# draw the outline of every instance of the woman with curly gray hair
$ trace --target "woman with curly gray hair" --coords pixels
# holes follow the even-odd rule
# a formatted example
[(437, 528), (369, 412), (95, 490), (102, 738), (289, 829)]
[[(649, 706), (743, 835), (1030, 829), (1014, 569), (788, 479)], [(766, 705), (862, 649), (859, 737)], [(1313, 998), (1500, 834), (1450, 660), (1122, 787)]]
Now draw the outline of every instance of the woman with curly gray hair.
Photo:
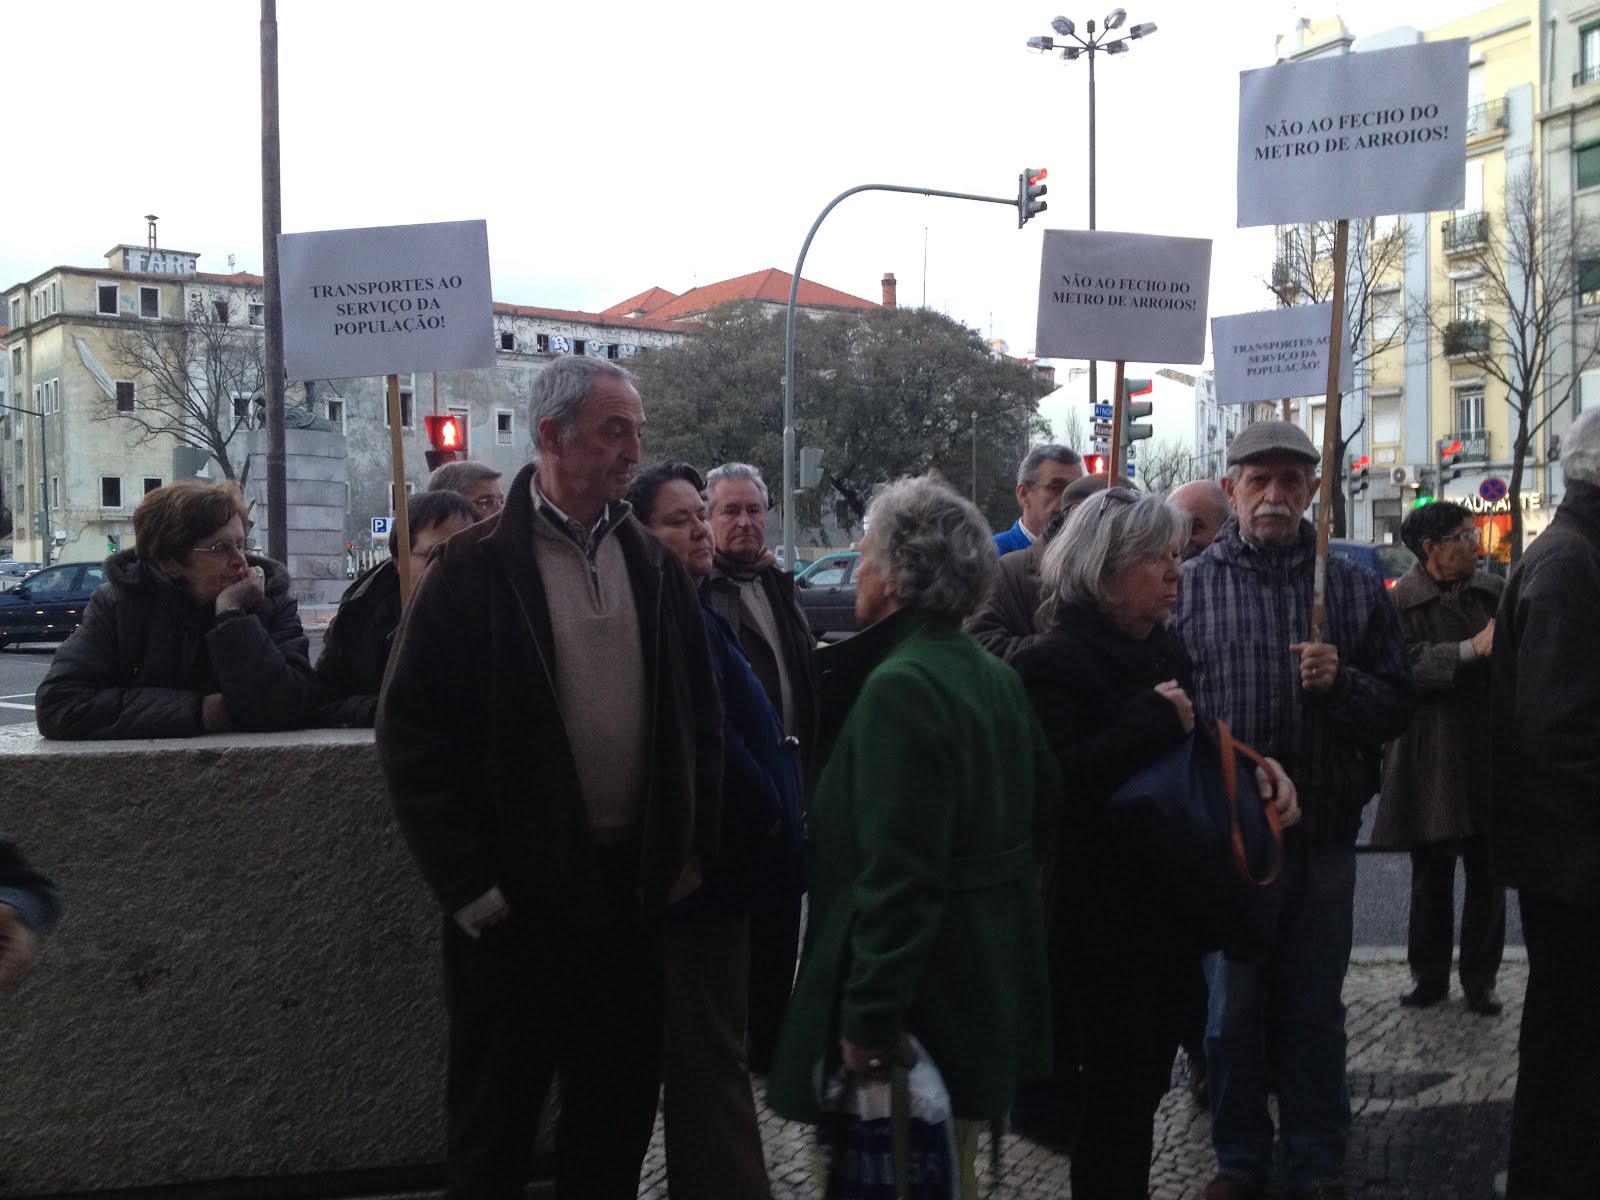
[[(856, 638), (818, 652), (824, 722), (821, 773), (807, 813), (811, 843), (809, 939), (768, 1091), (772, 1106), (794, 1119), (817, 1119), (817, 1066), (865, 1073), (882, 1065), (904, 1034), (915, 1035), (943, 1074), (957, 1120), (990, 1121), (1006, 1112), (1017, 1080), (1048, 1070), (1048, 993), (1035, 865), (1040, 823), (1059, 791), (1058, 773), (1016, 674), (961, 631), (961, 620), (983, 599), (997, 565), (987, 525), (974, 506), (933, 477), (889, 483), (870, 504), (857, 574), (857, 614), (866, 628)], [(968, 1183), (976, 1136), (959, 1138)]]
[[(1043, 555), (1041, 621), (1048, 631), (1012, 659), (1070, 784), (1065, 793), (1061, 836), (1047, 857), (1045, 905), (1057, 1029), (1055, 1082), (1079, 1087), (1077, 1128), (1070, 1134), (1073, 1195), (1103, 1197), (1147, 1197), (1154, 1120), (1189, 1013), (1186, 1007), (1208, 938), (1142, 861), (1140, 846), (1123, 841), (1107, 820), (1107, 801), (1123, 781), (1176, 747), (1193, 731), (1192, 665), (1164, 626), (1177, 597), (1180, 555), (1191, 533), (1191, 518), (1161, 498), (1117, 486), (1083, 501)], [(1274, 763), (1274, 777), (1257, 779), (1265, 795), (1276, 788), (1285, 825), (1297, 818), (1292, 786)]]

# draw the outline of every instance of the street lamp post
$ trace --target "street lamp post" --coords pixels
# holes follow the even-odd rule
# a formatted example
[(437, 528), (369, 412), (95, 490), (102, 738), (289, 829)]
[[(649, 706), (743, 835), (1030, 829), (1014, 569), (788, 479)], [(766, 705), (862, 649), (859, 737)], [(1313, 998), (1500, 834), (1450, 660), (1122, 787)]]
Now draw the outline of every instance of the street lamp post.
[[(1085, 22), (1085, 35), (1080, 36), (1073, 21), (1059, 15), (1051, 22), (1054, 33), (1062, 39), (1060, 43), (1052, 36), (1031, 37), (1026, 43), (1029, 48), (1040, 51), (1060, 50), (1062, 60), (1072, 61), (1087, 53), (1088, 60), (1088, 228), (1096, 230), (1096, 108), (1095, 55), (1099, 52), (1113, 55), (1127, 52), (1131, 42), (1152, 35), (1158, 27), (1152, 22), (1139, 23), (1114, 37), (1107, 37), (1120, 30), (1126, 19), (1125, 9), (1115, 8), (1107, 15), (1098, 31), (1094, 20)], [(1100, 403), (1097, 387), (1097, 362), (1093, 358), (1089, 362), (1090, 404)]]

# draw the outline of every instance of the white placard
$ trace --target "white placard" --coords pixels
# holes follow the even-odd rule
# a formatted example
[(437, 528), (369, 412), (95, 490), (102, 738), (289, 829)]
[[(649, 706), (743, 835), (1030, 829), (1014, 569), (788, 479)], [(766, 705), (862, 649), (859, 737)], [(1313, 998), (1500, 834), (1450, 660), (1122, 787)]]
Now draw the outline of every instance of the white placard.
[(1038, 356), (1198, 364), (1203, 358), (1212, 244), (1211, 240), (1101, 231), (1049, 230), (1044, 234), (1036, 345)]
[[(1216, 393), (1218, 405), (1250, 403), (1326, 394), (1328, 351), (1331, 335), (1332, 303), (1324, 303), (1212, 318), (1211, 324)], [(1339, 385), (1342, 394), (1353, 389), (1352, 351), (1348, 337), (1342, 339)]]
[(1236, 218), (1240, 227), (1457, 209), (1464, 202), (1467, 110), (1468, 39), (1456, 39), (1384, 50), (1344, 54), (1241, 72)]
[(470, 221), (326, 231), (279, 235), (279, 251), (286, 373), (289, 380), (356, 377), (493, 366), (495, 351), (486, 221)]

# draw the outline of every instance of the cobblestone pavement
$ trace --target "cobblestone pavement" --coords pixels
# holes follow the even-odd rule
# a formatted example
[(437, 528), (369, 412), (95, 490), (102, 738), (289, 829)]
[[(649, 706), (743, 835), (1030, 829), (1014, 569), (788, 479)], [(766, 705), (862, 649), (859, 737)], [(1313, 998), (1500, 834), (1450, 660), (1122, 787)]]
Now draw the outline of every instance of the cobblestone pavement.
[[(1345, 989), (1349, 1043), (1349, 1080), (1354, 1118), (1347, 1171), (1350, 1195), (1368, 1200), (1491, 1200), (1503, 1179), (1516, 1070), (1516, 1043), (1526, 979), (1525, 961), (1507, 961), (1498, 986), (1506, 1011), (1491, 1019), (1467, 1011), (1457, 990), (1448, 1002), (1424, 1011), (1401, 1008), (1396, 999), (1410, 984), (1403, 962), (1359, 962), (1351, 966)], [(1193, 1104), (1185, 1088), (1175, 1085), (1159, 1109), (1151, 1180), (1153, 1200), (1190, 1200), (1214, 1172), (1207, 1114)], [(986, 1194), (1000, 1200), (1057, 1200), (1070, 1195), (1066, 1158), (1021, 1139), (1005, 1138), (999, 1187), (988, 1188), (988, 1144), (979, 1154), (980, 1181)], [(783, 1120), (762, 1108), (762, 1128), (775, 1200), (813, 1200), (820, 1193), (813, 1179), (810, 1129)], [(641, 1200), (667, 1200), (659, 1124), (641, 1181)], [(1182, 1081), (1182, 1068), (1175, 1068), (1175, 1084)]]

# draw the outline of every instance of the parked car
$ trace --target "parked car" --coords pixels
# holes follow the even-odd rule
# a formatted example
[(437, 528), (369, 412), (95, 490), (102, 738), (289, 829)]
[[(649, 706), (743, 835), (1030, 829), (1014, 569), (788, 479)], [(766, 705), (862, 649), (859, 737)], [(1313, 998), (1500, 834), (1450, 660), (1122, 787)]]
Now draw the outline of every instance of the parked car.
[(6, 560), (0, 563), (0, 592), (9, 591), (26, 578), (40, 569), (40, 564), (31, 562), (21, 562), (14, 560)]
[(1373, 572), (1383, 580), (1386, 588), (1393, 588), (1397, 582), (1417, 560), (1410, 550), (1402, 545), (1362, 543), (1345, 539), (1329, 539), (1329, 556), (1353, 561)]
[(856, 588), (853, 575), (860, 555), (857, 551), (828, 554), (810, 564), (796, 578), (797, 594), (814, 636), (820, 639), (825, 635), (855, 633), (858, 627), (855, 611)]
[(91, 594), (105, 580), (104, 567), (101, 562), (80, 562), (42, 568), (0, 596), (0, 648), (13, 643), (63, 641), (78, 627)]

